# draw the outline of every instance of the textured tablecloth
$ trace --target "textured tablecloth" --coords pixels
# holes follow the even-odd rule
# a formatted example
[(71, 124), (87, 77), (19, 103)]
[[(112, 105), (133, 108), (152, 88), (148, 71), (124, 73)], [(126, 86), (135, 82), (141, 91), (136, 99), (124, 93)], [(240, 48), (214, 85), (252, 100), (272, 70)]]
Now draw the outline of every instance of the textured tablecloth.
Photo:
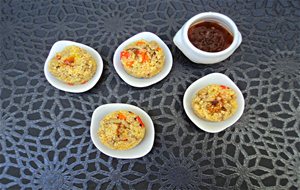
[[(239, 0), (173, 0), (85, 1), (81, 0), (73, 1), (69, 0), (35, 1), (1, 0), (0, 5), (0, 107), (0, 189), (44, 189), (48, 190), (67, 189), (258, 189), (300, 189), (300, 183), (300, 47), (300, 0), (268, 0), (247, 1)], [(93, 145), (90, 136), (90, 121), (93, 110), (101, 104), (120, 102), (136, 105), (148, 112), (154, 122), (156, 131), (154, 147), (150, 153), (142, 158), (131, 160), (114, 159), (103, 154)], [(184, 113), (182, 101), (184, 92), (192, 82), (212, 72), (221, 72), (230, 77), (242, 90), (246, 104), (244, 114), (236, 124), (222, 132), (215, 134), (206, 133), (195, 126)], [(243, 36), (243, 43), (230, 58), (218, 64), (205, 66), (191, 63), (173, 44), (172, 39), (182, 24), (195, 14), (208, 11), (213, 11), (225, 14), (232, 18), (236, 23)], [(172, 71), (164, 80), (150, 87), (140, 89), (129, 86), (117, 75), (112, 63), (112, 55), (119, 44), (128, 38), (142, 31), (150, 31), (161, 37), (171, 50), (174, 60)], [(97, 50), (104, 60), (104, 71), (98, 83), (90, 91), (79, 94), (67, 93), (54, 88), (46, 80), (43, 71), (44, 62), (53, 43), (63, 39), (71, 40), (89, 45)]]

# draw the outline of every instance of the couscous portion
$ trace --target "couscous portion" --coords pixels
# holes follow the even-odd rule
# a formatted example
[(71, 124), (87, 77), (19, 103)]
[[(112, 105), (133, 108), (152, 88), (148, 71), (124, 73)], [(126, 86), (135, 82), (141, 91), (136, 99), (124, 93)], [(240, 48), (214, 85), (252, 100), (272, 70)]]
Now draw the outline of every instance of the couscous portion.
[(136, 146), (141, 142), (144, 137), (145, 133), (145, 126), (143, 122), (139, 116), (134, 113), (130, 111), (121, 110), (110, 113), (103, 118), (100, 122), (100, 126), (98, 131), (98, 135), (102, 143), (106, 146), (112, 149), (119, 150), (127, 150), (132, 148)]
[(51, 60), (49, 64), (49, 69), (50, 73), (58, 79), (70, 85), (84, 84), (88, 81), (95, 75), (97, 66), (95, 59), (87, 52), (83, 49), (77, 46), (68, 46), (65, 48), (60, 52), (55, 55)]
[(126, 72), (131, 75), (138, 78), (150, 78), (158, 74), (163, 68), (165, 60), (165, 56), (163, 51), (162, 49), (157, 42), (153, 41), (140, 40), (130, 44), (123, 49), (120, 56), (122, 64)]
[(217, 122), (226, 120), (230, 117), (236, 112), (238, 104), (237, 103), (237, 96), (234, 90), (224, 85), (213, 84), (205, 87), (197, 92), (192, 101), (192, 108), (195, 114), (199, 117), (206, 120), (211, 121)]

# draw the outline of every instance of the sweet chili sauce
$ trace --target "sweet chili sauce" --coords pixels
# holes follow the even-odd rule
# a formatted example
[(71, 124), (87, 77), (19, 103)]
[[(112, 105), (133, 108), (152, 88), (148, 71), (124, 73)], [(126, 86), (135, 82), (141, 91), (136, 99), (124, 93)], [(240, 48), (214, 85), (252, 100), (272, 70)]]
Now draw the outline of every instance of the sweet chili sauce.
[(203, 51), (210, 52), (217, 52), (222, 51), (229, 47), (233, 41), (233, 35), (226, 29), (222, 26), (216, 22), (207, 21), (203, 21), (195, 24), (190, 27), (188, 31), (188, 37), (191, 43), (197, 48)]

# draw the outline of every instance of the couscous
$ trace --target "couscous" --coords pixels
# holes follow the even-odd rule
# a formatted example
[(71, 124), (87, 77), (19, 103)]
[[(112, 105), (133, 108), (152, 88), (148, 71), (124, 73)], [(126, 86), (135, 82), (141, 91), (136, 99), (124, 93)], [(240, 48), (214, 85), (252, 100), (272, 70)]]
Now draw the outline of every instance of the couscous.
[(77, 46), (68, 46), (61, 51), (62, 52), (57, 53), (55, 57), (52, 58), (49, 64), (49, 69), (50, 73), (58, 79), (70, 85), (84, 84), (85, 83), (91, 79), (95, 74), (97, 66), (95, 59), (87, 52), (83, 49)]
[(163, 68), (165, 60), (165, 56), (163, 51), (162, 49), (157, 42), (153, 41), (148, 42), (148, 41), (143, 40), (139, 40), (130, 44), (123, 49), (120, 56), (122, 64), (126, 72), (131, 75), (138, 78), (149, 78), (154, 76), (158, 74)]
[(223, 85), (213, 84), (209, 85), (198, 91), (192, 101), (192, 107), (195, 114), (199, 117), (206, 120), (211, 121), (217, 122), (226, 120), (230, 117), (236, 112), (237, 108), (237, 97), (235, 91), (228, 87)]
[(119, 150), (127, 150), (132, 148), (136, 146), (141, 142), (144, 137), (145, 133), (145, 126), (143, 122), (139, 116), (134, 113), (130, 111), (121, 110), (110, 113), (103, 118), (100, 122), (100, 127), (98, 131), (98, 135), (102, 143), (106, 146), (112, 149)]

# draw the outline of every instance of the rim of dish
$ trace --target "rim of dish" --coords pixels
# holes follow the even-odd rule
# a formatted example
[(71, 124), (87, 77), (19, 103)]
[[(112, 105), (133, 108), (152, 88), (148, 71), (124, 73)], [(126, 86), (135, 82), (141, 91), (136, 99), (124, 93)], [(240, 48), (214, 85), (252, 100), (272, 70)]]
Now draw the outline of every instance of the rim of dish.
[[(103, 66), (103, 61), (101, 56), (96, 50), (89, 46), (84, 44), (68, 40), (59, 40), (53, 44), (49, 52), (45, 62), (44, 65), (44, 74), (48, 82), (54, 87), (58, 89), (66, 92), (77, 93), (82, 93), (87, 91), (93, 88), (97, 83), (100, 79), (102, 74), (104, 65)], [(86, 83), (72, 86), (68, 85), (67, 87), (64, 86), (68, 84), (66, 84), (58, 79), (50, 73), (48, 66), (53, 56), (53, 55), (50, 58), (50, 54), (55, 54), (59, 52), (60, 51), (55, 50), (56, 46), (60, 45), (58, 44), (64, 44), (62, 49), (63, 49), (68, 46), (73, 45), (79, 46), (81, 48), (89, 52), (90, 51), (97, 56), (92, 55), (95, 60), (97, 65), (96, 72), (92, 78)], [(65, 45), (64, 43), (69, 43), (69, 45)], [(75, 89), (74, 87), (78, 87), (80, 89)], [(95, 80), (92, 83), (91, 80)]]
[[(151, 32), (141, 32), (139, 33), (134, 35), (130, 37), (121, 43), (116, 50), (113, 57), (113, 61), (114, 67), (117, 73), (121, 79), (129, 85), (134, 87), (141, 88), (147, 87), (155, 84), (161, 81), (165, 78), (167, 77), (171, 70), (173, 65), (173, 58), (172, 54), (170, 50), (163, 40), (158, 36), (155, 34)], [(138, 38), (143, 35), (150, 35), (150, 38), (158, 43), (165, 50), (165, 63), (163, 69), (156, 75), (150, 78), (137, 78), (128, 74), (124, 69), (120, 60), (119, 55), (122, 49), (127, 45), (135, 41), (136, 40), (133, 39)], [(136, 79), (137, 80), (142, 81), (146, 81), (146, 84), (137, 84), (136, 82), (132, 82), (128, 77), (131, 78), (131, 77)], [(166, 59), (170, 59), (167, 63)], [(164, 68), (166, 70), (163, 72)], [(143, 39), (142, 37), (139, 39)], [(124, 70), (123, 74), (122, 70)], [(157, 79), (153, 78), (157, 77)]]
[[(104, 154), (111, 157), (122, 159), (134, 159), (142, 157), (148, 154), (152, 149), (154, 144), (155, 136), (155, 131), (154, 124), (149, 114), (142, 109), (136, 106), (130, 104), (120, 103), (108, 103), (97, 107), (94, 111), (92, 115), (91, 123), (90, 128), (90, 134), (92, 141), (96, 148)], [(99, 138), (94, 132), (98, 130), (100, 126), (99, 127), (99, 123), (103, 117), (108, 114), (114, 111), (121, 110), (127, 110), (125, 109), (134, 110), (138, 110), (141, 114), (139, 115), (143, 115), (150, 124), (151, 125), (147, 126), (145, 135), (143, 139), (137, 146), (127, 150), (122, 151), (120, 150), (114, 150), (107, 147), (106, 148), (104, 144), (102, 144)], [(135, 150), (138, 146), (142, 146), (143, 141), (149, 145), (151, 144), (151, 146), (146, 147), (141, 150), (146, 150), (139, 154), (128, 155), (126, 156), (121, 156), (116, 153), (120, 152), (118, 153), (133, 151), (137, 151), (139, 150)], [(99, 111), (103, 109), (112, 109), (112, 111), (104, 111), (103, 116), (99, 121), (95, 121)], [(98, 144), (102, 145), (106, 149), (111, 152), (116, 152), (112, 154), (108, 152), (98, 145)], [(145, 139), (148, 132), (149, 138), (146, 142)], [(119, 107), (124, 107), (120, 109), (119, 108)]]
[[(234, 49), (238, 43), (239, 33), (239, 31), (234, 21), (229, 17), (223, 14), (215, 12), (203, 12), (205, 13), (200, 13), (194, 16), (188, 20), (184, 26), (183, 30), (183, 34), (186, 39), (187, 43), (187, 44), (192, 50), (197, 52), (198, 53), (204, 54), (207, 56), (212, 56), (210, 57), (216, 56), (223, 55), (228, 53), (234, 50)], [(197, 20), (207, 16), (211, 16), (216, 18), (215, 19), (219, 21), (220, 23), (224, 24), (224, 22), (219, 20), (219, 18), (221, 18), (225, 20), (229, 23), (230, 26), (228, 27), (232, 27), (233, 31), (232, 30), (233, 36), (233, 40), (230, 46), (223, 50), (218, 52), (207, 52), (197, 48), (191, 43), (188, 37), (188, 33), (187, 35), (188, 30), (193, 23)], [(205, 20), (206, 18), (202, 19)], [(214, 18), (209, 18), (212, 19)]]
[[(189, 119), (199, 128), (204, 131), (211, 133), (217, 133), (222, 131), (236, 123), (241, 117), (243, 115), (245, 104), (244, 97), (241, 91), (235, 83), (227, 76), (221, 73), (213, 73), (206, 75), (195, 81), (186, 89), (183, 99), (183, 106), (186, 113)], [(234, 90), (237, 94), (238, 95), (237, 100), (241, 101), (235, 114), (231, 116), (234, 119), (230, 122), (227, 120), (216, 122), (207, 121), (197, 116), (190, 107), (190, 102), (191, 104), (192, 99), (197, 91), (196, 89), (196, 92), (191, 91), (193, 90), (192, 88), (200, 86), (203, 79), (204, 81), (206, 77), (211, 77), (215, 75), (220, 75), (217, 77), (221, 77), (226, 78), (230, 85), (226, 85), (228, 86)], [(213, 130), (207, 130), (207, 128), (202, 125), (198, 123), (199, 121), (204, 123), (208, 125), (206, 126), (213, 125), (219, 125), (217, 126), (210, 126), (213, 127), (217, 127), (217, 129)], [(204, 87), (210, 84), (214, 84), (213, 80), (211, 83), (203, 83)], [(220, 83), (214, 83), (217, 84), (222, 84)], [(227, 121), (227, 124), (223, 124), (226, 123)]]

